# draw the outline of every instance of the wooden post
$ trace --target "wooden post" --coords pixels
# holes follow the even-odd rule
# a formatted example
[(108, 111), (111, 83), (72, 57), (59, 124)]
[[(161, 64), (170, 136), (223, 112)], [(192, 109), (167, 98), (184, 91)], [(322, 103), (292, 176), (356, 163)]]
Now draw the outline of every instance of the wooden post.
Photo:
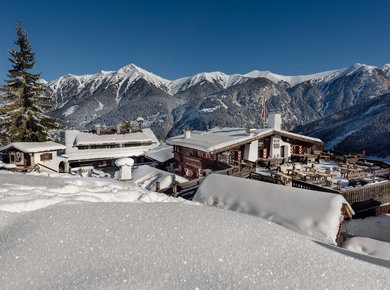
[(172, 195), (175, 197), (177, 197), (177, 186), (175, 183), (172, 189)]
[(156, 183), (156, 192), (159, 192), (160, 190), (160, 183), (158, 180)]

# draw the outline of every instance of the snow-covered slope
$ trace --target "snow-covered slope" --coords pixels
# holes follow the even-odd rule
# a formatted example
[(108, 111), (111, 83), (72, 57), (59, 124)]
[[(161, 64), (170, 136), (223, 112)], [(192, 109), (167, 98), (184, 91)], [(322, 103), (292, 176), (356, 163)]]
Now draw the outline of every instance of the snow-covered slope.
[(274, 83), (278, 83), (282, 81), (287, 83), (292, 86), (294, 86), (300, 83), (308, 81), (313, 80), (329, 81), (338, 76), (348, 69), (343, 68), (345, 69), (341, 69), (312, 74), (307, 75), (291, 76), (286, 76), (273, 73), (269, 71), (261, 71), (255, 70), (243, 75), (243, 76), (252, 78), (256, 78), (261, 77), (266, 78), (274, 82)]

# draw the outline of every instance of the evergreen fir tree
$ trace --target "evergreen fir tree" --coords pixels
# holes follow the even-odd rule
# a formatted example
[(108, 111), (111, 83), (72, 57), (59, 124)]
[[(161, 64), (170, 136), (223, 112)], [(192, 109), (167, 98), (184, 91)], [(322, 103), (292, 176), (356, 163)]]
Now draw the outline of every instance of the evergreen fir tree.
[(31, 49), (31, 45), (26, 34), (21, 26), (18, 22), (16, 29), (17, 38), (14, 44), (19, 48), (10, 50), (10, 61), (13, 67), (8, 72), (8, 80), (5, 81), (5, 85), (0, 86), (0, 92), (4, 92), (0, 96), (6, 103), (0, 106), (0, 129), (1, 141), (4, 143), (24, 141), (32, 142), (37, 141), (45, 141), (49, 139), (48, 130), (58, 128), (59, 126), (55, 119), (45, 115), (45, 113), (50, 107), (48, 104), (49, 97), (44, 95), (44, 86), (39, 82), (40, 74), (33, 74), (28, 71), (33, 69), (35, 64), (35, 54)]

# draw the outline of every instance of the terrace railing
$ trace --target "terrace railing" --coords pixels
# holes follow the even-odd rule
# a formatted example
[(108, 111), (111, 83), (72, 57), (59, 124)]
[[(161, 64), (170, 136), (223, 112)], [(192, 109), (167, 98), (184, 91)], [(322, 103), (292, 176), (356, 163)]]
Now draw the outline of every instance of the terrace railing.
[(359, 187), (350, 187), (347, 189), (341, 189), (340, 192), (344, 197), (350, 204), (357, 202), (363, 202), (368, 200), (373, 199), (380, 201), (385, 199), (390, 198), (390, 181), (385, 181), (377, 184), (366, 185)]

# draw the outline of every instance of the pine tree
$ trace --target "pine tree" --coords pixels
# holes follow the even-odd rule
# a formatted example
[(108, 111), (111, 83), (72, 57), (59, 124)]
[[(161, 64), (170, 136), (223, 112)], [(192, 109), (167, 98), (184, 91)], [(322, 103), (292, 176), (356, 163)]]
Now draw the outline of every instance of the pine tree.
[(50, 98), (44, 95), (44, 86), (39, 82), (41, 74), (33, 74), (28, 71), (33, 69), (35, 64), (35, 54), (31, 49), (31, 45), (26, 34), (21, 26), (18, 22), (16, 29), (17, 38), (14, 42), (18, 49), (14, 49), (10, 50), (10, 61), (13, 67), (8, 72), (8, 80), (5, 81), (5, 85), (0, 86), (0, 96), (6, 103), (0, 106), (0, 129), (1, 141), (5, 143), (21, 141), (27, 141), (31, 142), (38, 141), (45, 141), (49, 139), (48, 130), (58, 128), (59, 126), (55, 119), (45, 115), (45, 112), (51, 107), (47, 104)]

